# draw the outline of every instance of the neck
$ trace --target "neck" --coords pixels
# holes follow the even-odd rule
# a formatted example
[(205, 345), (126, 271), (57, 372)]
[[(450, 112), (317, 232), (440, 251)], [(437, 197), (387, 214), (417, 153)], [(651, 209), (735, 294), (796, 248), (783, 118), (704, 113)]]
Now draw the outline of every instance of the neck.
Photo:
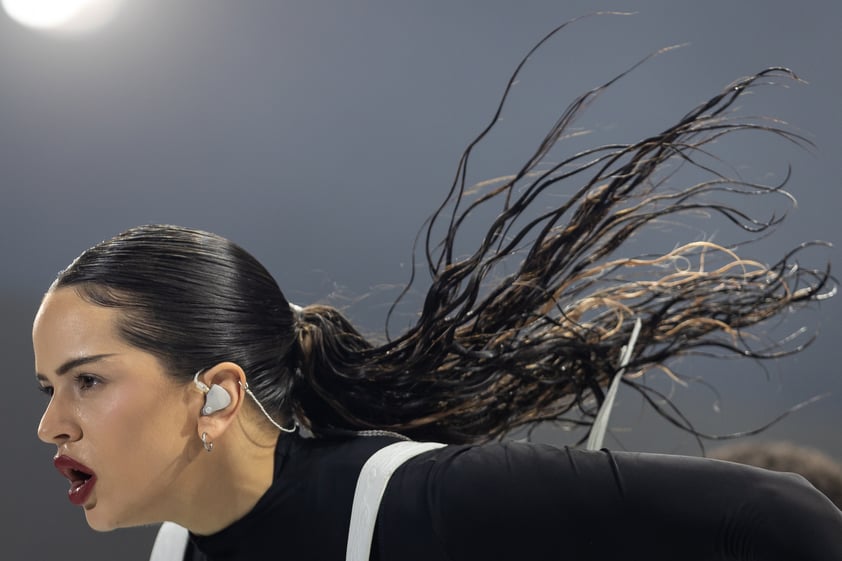
[(248, 431), (239, 426), (237, 430), (228, 430), (223, 437), (217, 440), (211, 453), (201, 452), (196, 460), (197, 472), (191, 492), (180, 509), (183, 513), (176, 522), (188, 528), (195, 534), (208, 535), (222, 530), (243, 517), (251, 511), (273, 483), (275, 450), (279, 432), (254, 429)]

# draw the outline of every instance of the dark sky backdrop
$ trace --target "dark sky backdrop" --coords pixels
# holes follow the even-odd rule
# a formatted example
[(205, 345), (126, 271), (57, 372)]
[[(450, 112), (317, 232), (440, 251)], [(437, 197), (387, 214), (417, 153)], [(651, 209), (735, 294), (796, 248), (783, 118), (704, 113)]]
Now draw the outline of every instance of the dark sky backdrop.
[[(745, 112), (780, 116), (811, 138), (818, 146), (809, 153), (781, 143), (749, 142), (729, 148), (728, 159), (780, 176), (789, 161), (795, 167), (791, 187), (800, 202), (776, 237), (757, 247), (768, 258), (804, 239), (840, 241), (842, 74), (838, 29), (842, 28), (842, 3), (832, 0), (645, 0), (563, 1), (436, 0), (428, 2), (331, 0), (239, 2), (146, 0), (126, 3), (114, 22), (96, 34), (69, 40), (30, 31), (0, 16), (0, 216), (2, 355), (7, 362), (2, 420), (7, 437), (1, 469), (4, 559), (101, 559), (146, 560), (153, 529), (94, 534), (65, 496), (66, 484), (51, 467), (52, 448), (36, 440), (35, 430), (44, 402), (35, 389), (29, 336), (32, 316), (54, 274), (85, 248), (134, 224), (166, 221), (211, 230), (232, 238), (263, 260), (292, 300), (302, 304), (322, 299), (348, 305), (348, 315), (365, 330), (379, 330), (395, 284), (406, 281), (412, 237), (445, 193), (463, 146), (487, 123), (510, 72), (527, 49), (556, 23), (599, 9), (637, 11), (636, 16), (593, 18), (575, 25), (540, 53), (524, 75), (500, 132), (478, 157), (472, 178), (479, 180), (511, 172), (572, 97), (606, 80), (655, 49), (684, 42), (689, 46), (655, 58), (601, 98), (579, 124), (594, 131), (588, 142), (630, 141), (657, 131), (734, 79), (772, 65), (790, 66), (810, 84), (759, 91)], [(803, 354), (759, 369), (743, 362), (701, 362), (682, 365), (689, 374), (706, 376), (723, 395), (717, 410), (714, 395), (699, 385), (674, 388), (676, 399), (703, 431), (724, 432), (752, 429), (806, 398), (829, 391), (831, 396), (792, 415), (758, 438), (792, 438), (841, 458), (840, 299), (796, 317), (790, 326), (821, 325), (820, 339)], [(607, 445), (618, 448), (700, 454), (692, 439), (662, 422), (631, 395), (621, 393)], [(570, 436), (556, 431), (541, 437), (566, 444)], [(837, 248), (815, 257), (842, 263)], [(727, 233), (727, 227), (710, 221), (706, 234)]]

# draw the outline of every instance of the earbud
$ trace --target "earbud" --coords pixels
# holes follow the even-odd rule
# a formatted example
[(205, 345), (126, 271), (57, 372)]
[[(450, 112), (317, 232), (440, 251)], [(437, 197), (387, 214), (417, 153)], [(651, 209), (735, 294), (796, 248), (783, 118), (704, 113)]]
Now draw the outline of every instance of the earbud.
[(205, 404), (202, 410), (202, 415), (208, 415), (224, 409), (231, 403), (231, 396), (221, 385), (214, 384), (209, 389), (205, 397)]
[(200, 370), (194, 375), (194, 383), (199, 390), (205, 393), (205, 403), (202, 409), (201, 413), (206, 416), (226, 408), (231, 402), (231, 396), (224, 388), (214, 383), (210, 388), (197, 378), (202, 371)]

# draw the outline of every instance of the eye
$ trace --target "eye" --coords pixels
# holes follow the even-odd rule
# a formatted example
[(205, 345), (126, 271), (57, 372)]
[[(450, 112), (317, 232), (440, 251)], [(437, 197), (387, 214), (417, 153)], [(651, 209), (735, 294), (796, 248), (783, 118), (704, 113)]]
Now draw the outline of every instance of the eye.
[(53, 386), (39, 385), (38, 387), (38, 391), (39, 391), (43, 394), (48, 397), (52, 397), (53, 393)]
[(80, 373), (75, 376), (75, 380), (79, 388), (83, 390), (88, 390), (93, 388), (101, 383), (101, 381), (98, 377), (88, 374)]

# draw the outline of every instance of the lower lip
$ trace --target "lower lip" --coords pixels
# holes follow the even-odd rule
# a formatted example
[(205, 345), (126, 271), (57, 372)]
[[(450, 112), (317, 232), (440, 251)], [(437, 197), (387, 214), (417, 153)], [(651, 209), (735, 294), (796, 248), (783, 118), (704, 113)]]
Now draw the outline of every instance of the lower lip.
[(84, 505), (87, 501), (94, 487), (96, 481), (96, 477), (91, 477), (79, 485), (74, 484), (68, 492), (68, 496), (71, 503), (78, 506)]

